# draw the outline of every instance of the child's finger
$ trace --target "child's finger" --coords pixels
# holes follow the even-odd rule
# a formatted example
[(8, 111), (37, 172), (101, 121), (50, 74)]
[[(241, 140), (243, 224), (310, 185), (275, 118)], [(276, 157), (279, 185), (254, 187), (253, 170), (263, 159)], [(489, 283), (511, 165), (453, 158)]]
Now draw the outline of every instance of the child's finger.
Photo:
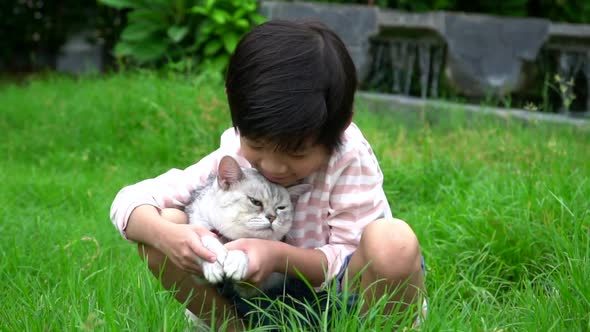
[(228, 251), (219, 240), (215, 237), (207, 235), (200, 238), (203, 246), (213, 253), (216, 257), (217, 262), (223, 264)]
[(190, 242), (190, 247), (192, 250), (197, 256), (195, 260), (196, 263), (198, 259), (199, 258), (211, 262), (215, 262), (217, 259), (217, 257), (214, 252), (213, 252), (205, 247), (201, 242), (198, 237), (194, 239), (196, 240)]

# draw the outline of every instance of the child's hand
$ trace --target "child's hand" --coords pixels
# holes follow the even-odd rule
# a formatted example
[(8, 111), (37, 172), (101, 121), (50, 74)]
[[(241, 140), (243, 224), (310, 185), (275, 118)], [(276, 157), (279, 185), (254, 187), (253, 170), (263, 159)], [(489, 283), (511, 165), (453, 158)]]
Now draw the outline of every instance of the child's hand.
[(186, 271), (195, 274), (202, 275), (202, 269), (199, 262), (203, 261), (207, 261), (212, 263), (216, 262), (217, 258), (216, 254), (210, 250), (202, 243), (201, 238), (208, 236), (215, 237), (215, 235), (203, 227), (194, 225), (167, 223), (166, 232), (162, 232), (158, 248), (161, 251), (176, 265)]
[(272, 241), (258, 239), (246, 238), (244, 239), (239, 239), (225, 244), (225, 247), (231, 252), (235, 250), (243, 251), (246, 254), (248, 263), (247, 271), (242, 279), (254, 284), (259, 284), (269, 276), (273, 272), (277, 262), (279, 253), (273, 250), (272, 249)]

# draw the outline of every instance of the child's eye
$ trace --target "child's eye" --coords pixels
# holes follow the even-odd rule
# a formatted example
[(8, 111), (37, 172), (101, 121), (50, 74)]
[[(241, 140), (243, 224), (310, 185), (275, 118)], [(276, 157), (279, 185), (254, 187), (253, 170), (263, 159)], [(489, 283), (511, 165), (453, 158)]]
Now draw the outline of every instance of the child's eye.
[(264, 144), (263, 144), (259, 142), (248, 140), (246, 140), (245, 143), (245, 145), (249, 148), (253, 150), (260, 150), (264, 148)]
[(306, 157), (306, 155), (304, 154), (290, 154), (289, 157), (293, 159), (302, 159)]
[(253, 205), (260, 207), (262, 207), (262, 202), (251, 197), (248, 197), (248, 198)]

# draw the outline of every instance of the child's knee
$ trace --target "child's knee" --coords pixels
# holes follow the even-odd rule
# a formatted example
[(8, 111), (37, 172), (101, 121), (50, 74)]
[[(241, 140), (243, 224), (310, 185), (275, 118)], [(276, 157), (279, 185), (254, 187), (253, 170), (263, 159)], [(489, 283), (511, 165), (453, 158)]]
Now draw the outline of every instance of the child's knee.
[(175, 208), (166, 208), (161, 210), (160, 215), (165, 219), (174, 223), (179, 224), (188, 224), (188, 218), (187, 214), (183, 211)]
[(408, 224), (401, 220), (397, 219), (381, 219), (373, 222), (366, 227), (361, 240), (361, 247), (372, 266), (375, 272), (395, 278), (405, 278), (421, 270), (421, 254), (418, 240), (415, 234)]

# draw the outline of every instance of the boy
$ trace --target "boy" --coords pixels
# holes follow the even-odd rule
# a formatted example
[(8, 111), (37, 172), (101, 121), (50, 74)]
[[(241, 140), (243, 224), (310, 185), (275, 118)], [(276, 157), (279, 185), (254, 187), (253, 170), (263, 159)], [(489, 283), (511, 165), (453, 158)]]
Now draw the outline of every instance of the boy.
[[(390, 303), (386, 309), (392, 311), (406, 308), (420, 300), (418, 295), (424, 288), (420, 249), (416, 235), (405, 222), (393, 218), (382, 187), (382, 173), (369, 144), (352, 121), (354, 95), (357, 84), (355, 67), (343, 43), (335, 33), (320, 23), (283, 21), (270, 21), (255, 28), (240, 41), (230, 61), (226, 79), (226, 90), (234, 129), (229, 129), (222, 135), (219, 149), (183, 171), (174, 169), (158, 177), (121, 189), (111, 208), (111, 218), (122, 234), (128, 239), (139, 243), (139, 250), (156, 276), (161, 275), (164, 287), (177, 289), (176, 297), (180, 302), (188, 301), (188, 309), (208, 323), (208, 312), (225, 313), (234, 319), (233, 308), (237, 309), (237, 316), (242, 319), (247, 311), (235, 296), (221, 295), (213, 285), (198, 284), (189, 275), (201, 273), (196, 256), (214, 262), (216, 257), (201, 245), (200, 237), (213, 234), (197, 226), (189, 225), (182, 209), (188, 201), (191, 191), (214, 170), (223, 155), (232, 155), (243, 167), (254, 167), (270, 181), (286, 186), (304, 182), (312, 185), (314, 189), (300, 197), (296, 204), (294, 222), (287, 243), (254, 239), (241, 239), (225, 244), (228, 249), (245, 251), (249, 259), (247, 280), (255, 285), (272, 272), (285, 272), (296, 280), (298, 271), (316, 288), (331, 281), (355, 291), (367, 289), (371, 284), (371, 291), (363, 292), (367, 307), (389, 291), (396, 290), (395, 303)], [(355, 286), (346, 281), (358, 275)], [(218, 314), (219, 323), (225, 318)]]

